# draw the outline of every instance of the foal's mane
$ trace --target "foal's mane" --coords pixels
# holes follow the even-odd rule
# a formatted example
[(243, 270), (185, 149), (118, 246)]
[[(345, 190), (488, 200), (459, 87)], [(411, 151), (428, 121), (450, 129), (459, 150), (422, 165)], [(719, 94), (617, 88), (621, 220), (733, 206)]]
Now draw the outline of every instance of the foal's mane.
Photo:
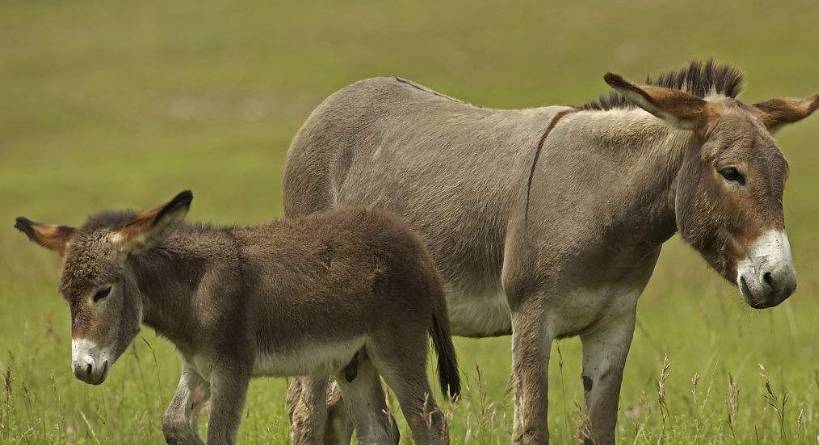
[(97, 213), (88, 217), (87, 221), (78, 230), (83, 233), (91, 233), (100, 229), (119, 230), (133, 220), (137, 213), (135, 210), (112, 211), (110, 210)]
[[(688, 67), (675, 71), (664, 72), (655, 78), (647, 77), (645, 84), (680, 90), (704, 99), (708, 95), (718, 94), (734, 98), (741, 92), (743, 80), (742, 74), (733, 66), (725, 64), (718, 64), (710, 59), (704, 62), (698, 61), (692, 61)], [(616, 92), (612, 92), (582, 106), (586, 110), (603, 110), (636, 108), (634, 104), (630, 102), (622, 95)]]
[[(120, 230), (134, 220), (139, 211), (135, 210), (108, 210), (91, 215), (84, 224), (79, 227), (79, 232), (87, 234), (103, 229), (114, 231)], [(217, 225), (208, 223), (196, 222), (188, 223), (186, 222), (179, 225), (176, 230), (183, 231), (190, 233), (206, 233), (230, 230), (236, 227), (234, 226)]]

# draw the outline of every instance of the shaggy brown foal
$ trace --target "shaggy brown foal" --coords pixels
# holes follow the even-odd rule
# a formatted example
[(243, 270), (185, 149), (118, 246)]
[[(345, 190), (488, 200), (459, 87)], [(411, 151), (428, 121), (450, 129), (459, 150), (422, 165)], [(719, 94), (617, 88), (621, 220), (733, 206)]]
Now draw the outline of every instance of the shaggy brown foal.
[[(432, 262), (419, 239), (400, 223), (383, 213), (359, 209), (334, 210), (302, 218), (249, 227), (221, 227), (183, 224), (193, 196), (188, 190), (157, 209), (138, 212), (107, 212), (92, 217), (79, 228), (41, 224), (19, 217), (15, 226), (38, 244), (64, 255), (60, 289), (71, 309), (73, 370), (76, 378), (91, 384), (102, 384), (112, 363), (122, 354), (143, 323), (172, 341), (184, 359), (182, 377), (161, 425), (168, 444), (200, 444), (192, 414), (199, 410), (202, 393), (212, 395), (212, 408), (208, 427), (207, 444), (234, 444), (249, 381), (253, 376), (336, 376), (361, 443), (395, 443), (399, 437), (386, 408), (379, 374), (394, 391), (417, 444), (448, 444), (447, 426), (431, 395), (426, 372), (427, 335), (431, 336), (438, 355), (438, 370), (442, 391), (448, 396), (458, 395), (459, 383), (456, 359), (450, 336), (442, 287)], [(303, 397), (324, 397), (324, 387)]]

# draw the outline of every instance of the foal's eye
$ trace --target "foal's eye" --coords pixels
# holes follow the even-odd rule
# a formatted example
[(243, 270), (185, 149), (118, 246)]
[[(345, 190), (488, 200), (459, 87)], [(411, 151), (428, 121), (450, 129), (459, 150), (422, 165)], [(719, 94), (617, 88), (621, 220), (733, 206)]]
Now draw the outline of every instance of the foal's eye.
[(736, 168), (732, 167), (722, 169), (718, 171), (724, 179), (731, 182), (735, 182), (741, 185), (745, 185), (745, 178)]
[(107, 297), (111, 291), (111, 287), (110, 286), (108, 287), (102, 288), (97, 291), (93, 297), (93, 302), (97, 302)]

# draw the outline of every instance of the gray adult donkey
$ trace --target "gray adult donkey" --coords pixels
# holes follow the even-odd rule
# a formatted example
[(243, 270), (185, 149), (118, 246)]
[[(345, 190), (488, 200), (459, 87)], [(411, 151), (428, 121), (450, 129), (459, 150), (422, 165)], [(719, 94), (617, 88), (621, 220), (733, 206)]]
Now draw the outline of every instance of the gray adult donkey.
[[(582, 107), (558, 106), (518, 110), (500, 110), (473, 106), (400, 78), (375, 78), (357, 82), (333, 94), (314, 110), (291, 144), (283, 182), (285, 214), (295, 216), (343, 205), (363, 205), (394, 211), (422, 235), (443, 278), (453, 335), (473, 337), (513, 335), (514, 444), (547, 443), (547, 370), (552, 340), (579, 334), (583, 347), (583, 382), (589, 423), (587, 443), (613, 444), (623, 370), (635, 326), (636, 302), (652, 273), (663, 243), (678, 231), (724, 278), (738, 286), (745, 301), (754, 308), (773, 307), (789, 297), (796, 287), (796, 276), (784, 227), (782, 199), (788, 166), (770, 132), (808, 116), (819, 106), (819, 95), (809, 99), (775, 99), (749, 106), (737, 99), (742, 77), (734, 68), (709, 62), (662, 75), (639, 86), (610, 73), (604, 79), (616, 92)], [(293, 409), (292, 423), (320, 424), (325, 409)], [(306, 379), (293, 387), (323, 386), (325, 382)], [(344, 426), (347, 420), (334, 418), (332, 424)], [(331, 437), (337, 427), (326, 429)]]
[(234, 444), (251, 376), (335, 375), (361, 444), (377, 444), (398, 441), (397, 428), (389, 422), (379, 376), (383, 377), (395, 393), (417, 444), (448, 444), (446, 421), (433, 400), (426, 374), (428, 333), (437, 351), (440, 383), (445, 396), (456, 396), (460, 388), (456, 360), (451, 341), (440, 279), (421, 241), (401, 223), (383, 213), (356, 209), (334, 210), (292, 220), (249, 227), (220, 227), (182, 224), (192, 199), (191, 192), (183, 192), (165, 205), (143, 212), (108, 212), (91, 217), (81, 228), (36, 223), (19, 217), (15, 226), (32, 240), (65, 256), (59, 288), (71, 307), (73, 371), (77, 378), (91, 384), (103, 383), (112, 364), (130, 344), (143, 322), (174, 343), (183, 358), (182, 376), (162, 424), (166, 440), (172, 444), (199, 444), (196, 416), (210, 393), (213, 399), (207, 434), (209, 445)]

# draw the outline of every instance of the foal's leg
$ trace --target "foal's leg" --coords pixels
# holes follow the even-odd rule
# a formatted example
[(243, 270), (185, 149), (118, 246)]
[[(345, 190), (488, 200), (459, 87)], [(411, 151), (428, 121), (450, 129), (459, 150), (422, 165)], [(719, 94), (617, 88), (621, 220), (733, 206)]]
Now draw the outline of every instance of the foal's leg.
[(298, 377), (292, 381), (288, 388), (287, 403), (290, 421), (291, 441), (294, 445), (349, 445), (353, 424), (347, 413), (346, 407), (335, 382), (328, 383), (328, 377)]
[(185, 362), (183, 366), (182, 373), (175, 393), (162, 418), (162, 426), (163, 434), (167, 443), (173, 445), (199, 445), (203, 443), (197, 434), (196, 425), (194, 421), (195, 414), (192, 410), (196, 397), (197, 388), (205, 386), (206, 382), (198, 375), (191, 365)]
[(448, 427), (444, 415), (436, 405), (426, 374), (426, 354), (427, 338), (425, 332), (422, 337), (415, 335), (403, 335), (401, 339), (391, 339), (390, 345), (375, 345), (372, 358), (378, 370), (399, 401), (401, 410), (412, 432), (414, 442), (418, 445), (449, 445)]
[(582, 380), (584, 386), (590, 437), (585, 438), (584, 443), (599, 445), (610, 445), (615, 443), (615, 429), (618, 410), (619, 396), (625, 362), (630, 346), (635, 324), (636, 313), (632, 311), (619, 317), (605, 320), (605, 323), (589, 332), (581, 335), (583, 351), (583, 369)]
[[(348, 414), (355, 426), (356, 436), (360, 445), (397, 445), (399, 441), (399, 433), (394, 421), (388, 409), (378, 373), (366, 354), (360, 353), (357, 359), (357, 371), (352, 381), (348, 381), (343, 371), (336, 376), (336, 381), (342, 393)], [(349, 441), (349, 436), (345, 439)]]
[(250, 377), (250, 371), (240, 365), (232, 364), (230, 365), (215, 366), (211, 375), (211, 384), (212, 404), (208, 427), (207, 445), (236, 445), (236, 437), (240, 422)]
[(542, 445), (548, 443), (549, 438), (547, 422), (547, 375), (551, 341), (547, 336), (544, 324), (542, 306), (536, 301), (529, 300), (516, 307), (512, 314), (513, 381), (515, 386), (513, 444), (518, 445)]
[(210, 384), (204, 381), (194, 389), (191, 398), (191, 425), (195, 432), (198, 428), (198, 422), (200, 415), (207, 405), (210, 398)]
[(354, 427), (349, 415), (349, 411), (343, 399), (339, 386), (335, 380), (331, 379), (327, 394), (326, 404), (327, 410), (325, 427), (323, 445), (349, 444), (353, 433)]

